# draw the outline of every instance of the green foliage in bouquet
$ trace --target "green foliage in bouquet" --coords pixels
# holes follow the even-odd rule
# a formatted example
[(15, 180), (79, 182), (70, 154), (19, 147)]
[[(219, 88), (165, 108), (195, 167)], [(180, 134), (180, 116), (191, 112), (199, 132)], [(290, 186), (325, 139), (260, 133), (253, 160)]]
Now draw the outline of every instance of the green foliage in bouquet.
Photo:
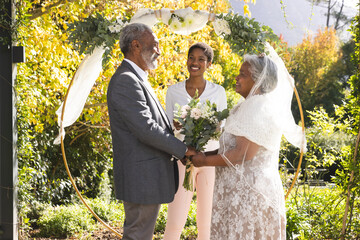
[(226, 118), (229, 114), (228, 108), (221, 111), (217, 111), (216, 103), (211, 103), (207, 100), (204, 105), (199, 103), (200, 99), (195, 96), (188, 104), (182, 107), (177, 104), (178, 111), (175, 115), (174, 119), (179, 122), (182, 126), (181, 133), (185, 135), (184, 142), (186, 145), (194, 147), (198, 151), (203, 151), (205, 146), (210, 139), (217, 139), (220, 134), (220, 124), (222, 120)]
[(258, 22), (253, 19), (249, 19), (238, 14), (229, 13), (227, 14), (221, 14), (217, 17), (226, 20), (229, 25), (232, 34), (223, 34), (224, 39), (229, 43), (231, 50), (241, 56), (245, 54), (255, 54), (259, 53), (264, 52), (264, 42), (278, 42), (279, 40), (278, 35), (274, 34), (272, 29), (268, 26), (262, 25)]

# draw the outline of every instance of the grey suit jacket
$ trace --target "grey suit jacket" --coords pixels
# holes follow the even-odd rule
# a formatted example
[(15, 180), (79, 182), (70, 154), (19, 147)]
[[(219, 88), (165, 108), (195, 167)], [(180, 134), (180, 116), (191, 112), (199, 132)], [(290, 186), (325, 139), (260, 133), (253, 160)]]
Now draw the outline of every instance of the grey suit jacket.
[(176, 161), (171, 161), (172, 157), (183, 158), (186, 150), (186, 145), (172, 135), (173, 134), (170, 123), (164, 111), (157, 98), (152, 96), (144, 84), (143, 80), (139, 77), (131, 65), (124, 60), (121, 65), (112, 77), (108, 86), (107, 99), (114, 154), (113, 159), (114, 181), (116, 198), (128, 202), (143, 204), (156, 204), (172, 202), (178, 187), (178, 171)]

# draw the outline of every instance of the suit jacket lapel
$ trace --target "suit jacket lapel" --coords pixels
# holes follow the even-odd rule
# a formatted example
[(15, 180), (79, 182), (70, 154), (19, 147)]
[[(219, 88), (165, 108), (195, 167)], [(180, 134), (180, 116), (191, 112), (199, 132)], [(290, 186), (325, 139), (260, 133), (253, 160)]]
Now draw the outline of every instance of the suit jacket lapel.
[(155, 102), (162, 117), (170, 131), (172, 132), (172, 129), (171, 124), (164, 110), (157, 97), (153, 95), (148, 88), (145, 83), (143, 79), (139, 76), (135, 70), (128, 62), (124, 61), (123, 61), (121, 65), (129, 68), (137, 77), (140, 81), (139, 82), (141, 83), (148, 93), (152, 98)]

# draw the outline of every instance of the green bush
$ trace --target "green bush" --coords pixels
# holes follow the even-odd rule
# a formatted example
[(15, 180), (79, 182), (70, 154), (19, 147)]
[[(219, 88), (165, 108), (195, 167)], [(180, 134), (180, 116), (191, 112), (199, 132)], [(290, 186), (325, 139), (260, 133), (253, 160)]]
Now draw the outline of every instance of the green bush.
[(185, 240), (195, 240), (197, 239), (197, 235), (198, 233), (196, 225), (191, 225), (193, 226), (189, 226), (183, 229), (182, 234), (180, 238), (180, 239)]
[(185, 225), (185, 227), (196, 226), (197, 207), (196, 206), (196, 198), (194, 198), (190, 206), (189, 213), (188, 211), (188, 215)]
[[(301, 166), (303, 175), (301, 176), (303, 180), (319, 179), (323, 179), (327, 181), (332, 181), (335, 174), (335, 170), (339, 168), (344, 158), (344, 150), (353, 143), (354, 136), (346, 131), (346, 130), (350, 128), (351, 119), (343, 119), (345, 112), (343, 111), (343, 107), (335, 106), (334, 105), (336, 117), (330, 117), (326, 111), (321, 107), (308, 112), (312, 121), (312, 126), (306, 129), (307, 148), (308, 150), (304, 156), (303, 161)], [(280, 157), (280, 163), (289, 168), (297, 168), (300, 155), (299, 149), (292, 146), (288, 141), (283, 141), (281, 146)], [(317, 169), (324, 169), (327, 171), (320, 173)]]
[[(345, 199), (343, 194), (336, 188), (316, 188), (303, 185), (294, 190), (293, 194), (286, 203), (287, 207), (287, 238), (303, 240), (308, 239), (341, 239), (342, 219), (344, 214), (345, 204)], [(347, 229), (346, 239), (357, 239), (360, 235), (360, 230), (359, 226), (360, 222), (360, 199), (357, 199), (354, 203), (354, 207), (352, 211), (352, 220)]]
[(62, 206), (54, 207), (50, 207), (44, 211), (38, 221), (38, 224), (40, 228), (40, 232), (39, 235), (43, 237), (64, 237), (73, 236), (76, 234), (81, 233), (85, 231), (90, 231), (94, 229), (95, 225), (90, 213), (84, 206), (78, 205), (64, 205)]
[[(106, 222), (116, 222), (117, 224), (125, 222), (124, 221), (124, 213), (123, 204), (120, 203), (116, 201), (109, 201), (97, 198), (95, 199), (90, 199), (86, 200), (88, 204), (99, 217)], [(94, 219), (95, 221), (95, 217), (93, 217)], [(78, 203), (81, 204), (83, 203)]]
[(155, 227), (155, 232), (163, 234), (165, 230), (167, 219), (167, 214), (168, 206), (167, 204), (163, 204), (160, 209), (157, 220)]
[(231, 109), (237, 104), (241, 97), (238, 93), (236, 93), (234, 89), (230, 89), (226, 91), (227, 101), (227, 105), (228, 109)]

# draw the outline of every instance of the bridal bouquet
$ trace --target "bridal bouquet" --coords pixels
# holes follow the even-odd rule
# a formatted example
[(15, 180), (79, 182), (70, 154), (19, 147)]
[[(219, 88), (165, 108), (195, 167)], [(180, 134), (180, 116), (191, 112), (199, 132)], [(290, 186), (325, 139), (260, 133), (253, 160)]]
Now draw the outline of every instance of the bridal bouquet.
[[(203, 151), (205, 146), (210, 139), (217, 139), (220, 134), (220, 125), (221, 121), (227, 117), (229, 112), (226, 108), (222, 111), (217, 111), (216, 104), (209, 101), (207, 101), (203, 104), (200, 103), (200, 99), (197, 98), (197, 92), (188, 104), (181, 107), (180, 105), (176, 105), (177, 110), (174, 114), (174, 120), (180, 123), (182, 127), (180, 133), (185, 135), (184, 142), (186, 145), (194, 147), (198, 151)], [(194, 168), (191, 161), (187, 161), (186, 166), (185, 176), (183, 184), (184, 188), (188, 190), (193, 191), (194, 189), (192, 173)]]

